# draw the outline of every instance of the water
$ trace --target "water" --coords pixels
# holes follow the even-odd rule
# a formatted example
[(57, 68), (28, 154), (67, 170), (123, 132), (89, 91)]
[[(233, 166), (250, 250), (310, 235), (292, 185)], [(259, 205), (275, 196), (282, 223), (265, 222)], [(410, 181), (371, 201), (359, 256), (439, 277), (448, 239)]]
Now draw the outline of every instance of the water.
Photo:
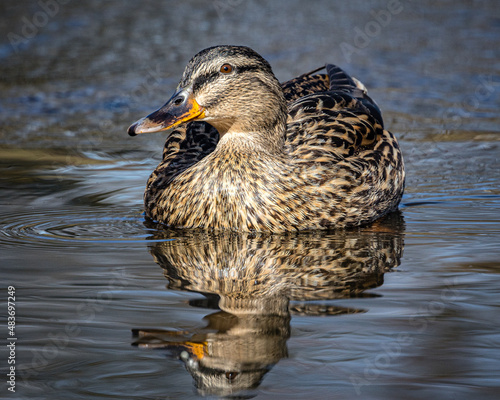
[[(1, 398), (38, 399), (76, 399), (89, 398), (192, 399), (242, 395), (262, 399), (393, 399), (495, 399), (499, 397), (500, 335), (498, 299), (500, 292), (500, 117), (500, 14), (494, 1), (394, 2), (378, 1), (341, 3), (323, 2), (220, 2), (89, 2), (61, 4), (45, 10), (39, 2), (21, 1), (1, 4), (0, 140), (0, 235), (2, 287), (15, 287), (16, 327), (16, 393), (1, 389)], [(381, 107), (388, 127), (399, 136), (409, 178), (400, 213), (374, 225), (351, 232), (276, 236), (222, 235), (165, 231), (143, 221), (142, 194), (147, 177), (158, 162), (164, 135), (126, 136), (127, 125), (163, 104), (172, 92), (188, 59), (202, 48), (221, 43), (247, 44), (269, 59), (280, 81), (333, 61), (364, 81)], [(2, 332), (7, 336), (7, 291), (3, 289)], [(2, 352), (2, 371), (7, 371), (9, 353)], [(209, 354), (200, 358), (204, 345)]]

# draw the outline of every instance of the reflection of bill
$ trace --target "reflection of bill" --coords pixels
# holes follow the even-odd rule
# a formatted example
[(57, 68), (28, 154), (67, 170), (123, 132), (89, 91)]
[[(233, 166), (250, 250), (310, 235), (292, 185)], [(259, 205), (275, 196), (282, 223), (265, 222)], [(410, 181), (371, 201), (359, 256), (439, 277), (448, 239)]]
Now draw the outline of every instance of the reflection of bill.
[(194, 305), (221, 309), (205, 317), (208, 325), (196, 332), (184, 332), (160, 330), (133, 330), (138, 340), (134, 343), (141, 347), (167, 349), (184, 362), (201, 394), (228, 395), (257, 387), (265, 373), (287, 353), (286, 342), (290, 335), (290, 314), (335, 315), (365, 311), (334, 306), (325, 300), (362, 296), (365, 290), (382, 285), (384, 273), (397, 266), (403, 251), (403, 218), (397, 213), (367, 228), (337, 233), (308, 233), (281, 235), (271, 235), (198, 232), (180, 236), (178, 231), (161, 231), (154, 239), (173, 239), (177, 240), (155, 242), (150, 249), (155, 260), (164, 270), (165, 277), (169, 280), (168, 288), (204, 293), (208, 300)]

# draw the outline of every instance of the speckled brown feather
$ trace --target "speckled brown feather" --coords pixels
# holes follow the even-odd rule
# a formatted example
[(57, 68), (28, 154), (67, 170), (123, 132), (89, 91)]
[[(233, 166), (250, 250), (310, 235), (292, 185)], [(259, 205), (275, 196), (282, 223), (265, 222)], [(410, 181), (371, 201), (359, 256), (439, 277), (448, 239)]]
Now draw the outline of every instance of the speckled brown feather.
[(282, 86), (286, 101), (289, 103), (302, 97), (315, 93), (329, 90), (329, 80), (328, 75), (324, 74), (316, 75), (311, 75), (308, 73), (283, 83)]
[[(195, 122), (179, 126), (167, 139), (162, 161), (148, 181), (145, 196), (146, 214), (153, 219), (174, 227), (275, 232), (349, 227), (368, 223), (396, 209), (403, 193), (405, 176), (402, 157), (396, 138), (384, 129), (380, 110), (368, 96), (363, 85), (350, 77), (338, 67), (327, 65), (328, 75), (304, 75), (282, 85), (284, 95), (288, 101), (288, 113), (284, 138), (280, 139), (278, 130), (253, 134), (250, 126), (248, 135), (236, 135), (222, 143), (216, 130), (205, 122)], [(255, 114), (255, 121), (264, 127), (266, 115)], [(269, 72), (254, 71), (257, 79), (268, 79)], [(263, 88), (255, 87), (255, 101), (259, 101)], [(190, 69), (197, 70), (196, 61), (190, 61)], [(276, 140), (285, 140), (283, 147), (276, 146)], [(245, 97), (234, 102), (251, 101)], [(248, 53), (249, 63), (254, 55)]]

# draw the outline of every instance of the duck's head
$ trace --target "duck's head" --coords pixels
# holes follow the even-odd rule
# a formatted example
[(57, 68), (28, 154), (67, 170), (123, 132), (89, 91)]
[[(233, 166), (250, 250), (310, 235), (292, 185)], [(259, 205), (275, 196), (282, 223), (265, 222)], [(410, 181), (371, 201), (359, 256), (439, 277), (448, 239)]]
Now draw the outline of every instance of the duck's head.
[(186, 67), (181, 80), (174, 94), (164, 106), (129, 127), (128, 132), (131, 136), (141, 133), (168, 130), (188, 121), (201, 120), (208, 122), (218, 130), (221, 136), (229, 132), (236, 132), (240, 133), (284, 130), (287, 116), (286, 103), (280, 84), (267, 61), (250, 48), (241, 46), (216, 46), (201, 51), (190, 60)]

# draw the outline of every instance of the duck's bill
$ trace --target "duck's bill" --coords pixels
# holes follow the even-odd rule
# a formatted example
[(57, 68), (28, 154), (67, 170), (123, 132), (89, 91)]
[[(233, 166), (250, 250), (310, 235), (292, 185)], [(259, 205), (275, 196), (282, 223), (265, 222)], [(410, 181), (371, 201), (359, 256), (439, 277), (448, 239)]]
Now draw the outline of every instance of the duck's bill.
[(171, 129), (183, 123), (197, 119), (201, 119), (205, 117), (204, 113), (205, 111), (190, 94), (180, 91), (173, 95), (171, 99), (166, 104), (156, 111), (143, 118), (131, 125), (128, 129), (128, 135), (133, 136), (143, 133), (153, 133)]

